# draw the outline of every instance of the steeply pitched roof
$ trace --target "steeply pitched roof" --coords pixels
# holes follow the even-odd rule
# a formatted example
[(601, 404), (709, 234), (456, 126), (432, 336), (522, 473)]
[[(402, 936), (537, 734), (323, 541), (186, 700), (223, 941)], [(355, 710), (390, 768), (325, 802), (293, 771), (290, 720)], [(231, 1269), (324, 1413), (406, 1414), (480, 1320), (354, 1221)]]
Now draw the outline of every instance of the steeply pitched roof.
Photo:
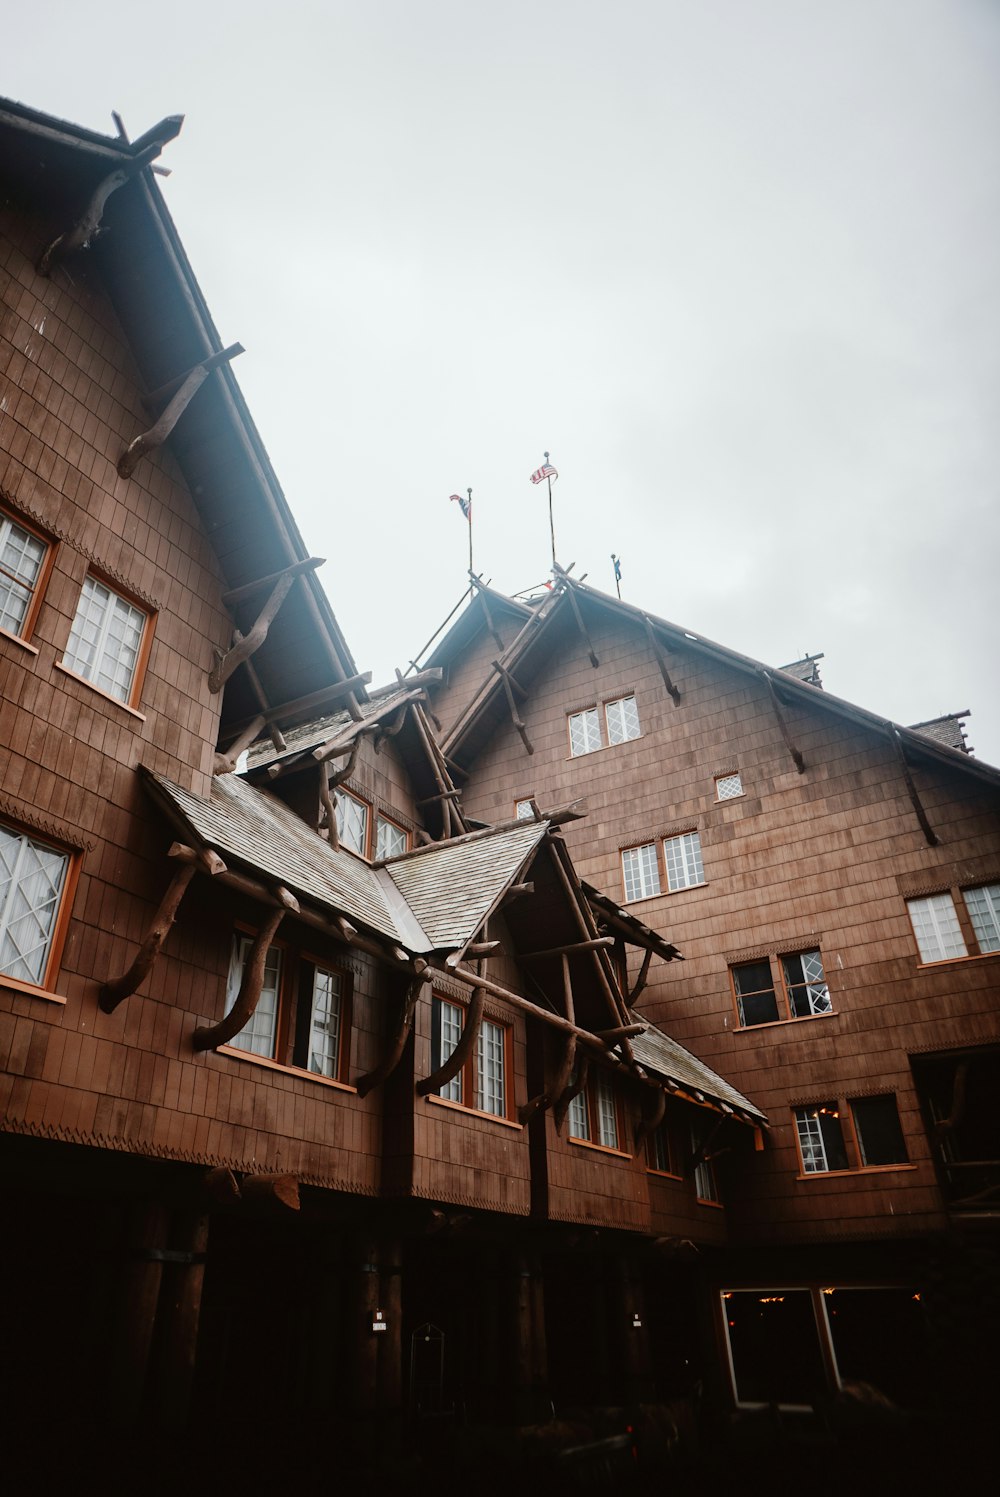
[(549, 824), (525, 820), (514, 827), (491, 834), (477, 834), (443, 843), (435, 843), (386, 864), (385, 869), (436, 947), (460, 947), (479, 926), (539, 844)]
[(356, 722), (346, 709), (315, 718), (291, 728), (281, 729), (287, 748), (279, 753), (266, 736), (256, 741), (248, 751), (247, 769), (252, 770), (293, 759), (316, 748), (342, 742), (346, 751), (358, 733), (371, 728), (373, 724), (393, 715), (401, 707), (423, 695), (421, 687), (408, 688), (404, 685), (392, 687), (383, 692), (369, 694), (368, 700), (360, 704), (361, 719)]
[(691, 1053), (654, 1026), (650, 1026), (644, 1034), (636, 1036), (631, 1042), (634, 1056), (643, 1067), (693, 1093), (699, 1093), (765, 1124), (767, 1118), (747, 1098)]

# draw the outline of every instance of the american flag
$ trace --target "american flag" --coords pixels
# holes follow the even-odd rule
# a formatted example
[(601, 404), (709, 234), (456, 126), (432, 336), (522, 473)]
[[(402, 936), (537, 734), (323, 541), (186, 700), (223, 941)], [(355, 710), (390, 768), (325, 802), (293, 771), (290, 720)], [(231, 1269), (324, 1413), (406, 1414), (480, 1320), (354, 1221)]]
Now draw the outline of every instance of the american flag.
[(537, 470), (531, 476), (531, 482), (536, 485), (547, 478), (558, 479), (558, 472), (551, 464), (545, 464)]
[(467, 498), (457, 494), (452, 494), (449, 500), (459, 503), (463, 515), (467, 520), (471, 520), (471, 498)]

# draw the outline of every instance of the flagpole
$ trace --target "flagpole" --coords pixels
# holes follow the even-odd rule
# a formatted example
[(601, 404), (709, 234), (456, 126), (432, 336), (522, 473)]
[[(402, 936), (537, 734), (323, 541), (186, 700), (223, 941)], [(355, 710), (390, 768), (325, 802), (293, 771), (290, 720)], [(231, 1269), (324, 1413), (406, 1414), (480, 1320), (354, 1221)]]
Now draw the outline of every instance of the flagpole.
[(621, 591), (620, 580), (621, 576), (620, 565), (620, 559), (615, 553), (611, 553), (611, 557), (612, 561), (618, 599), (621, 600)]
[[(553, 571), (556, 566), (556, 552), (554, 528), (552, 493), (552, 478), (550, 473), (547, 476), (551, 545)], [(546, 467), (548, 466), (550, 454), (546, 451), (544, 455)]]
[(469, 542), (469, 569), (470, 575), (473, 571), (473, 546), (472, 513), (472, 489), (470, 486), (467, 490), (469, 505), (468, 520)]

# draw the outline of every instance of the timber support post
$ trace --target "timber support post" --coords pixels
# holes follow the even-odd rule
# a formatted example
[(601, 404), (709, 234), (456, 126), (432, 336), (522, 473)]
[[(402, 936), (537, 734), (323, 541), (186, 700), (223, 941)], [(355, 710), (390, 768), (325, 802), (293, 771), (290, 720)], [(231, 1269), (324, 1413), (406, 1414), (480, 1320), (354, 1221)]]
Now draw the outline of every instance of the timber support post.
[(759, 668), (757, 673), (763, 680), (767, 688), (773, 712), (786, 747), (799, 773), (804, 773), (806, 766), (803, 756), (792, 740), (790, 733), (778, 696), (773, 677), (767, 669)]
[(923, 805), (921, 801), (906, 758), (904, 745), (898, 729), (893, 723), (887, 722), (885, 726), (888, 733), (906, 786), (907, 792), (925, 839), (929, 846), (939, 846), (939, 839), (931, 826)]
[[(38, 274), (48, 278), (55, 263), (80, 250), (88, 249), (95, 240), (107, 231), (102, 225), (104, 210), (110, 196), (159, 156), (164, 144), (179, 132), (184, 116), (176, 116), (165, 120), (160, 128), (164, 133), (139, 154), (105, 177), (94, 190), (83, 214), (72, 227), (49, 244), (41, 256), (36, 267)], [(166, 133), (167, 126), (176, 126), (171, 133)]]
[(245, 351), (238, 342), (208, 357), (195, 366), (182, 378), (182, 382), (153, 426), (133, 439), (124, 450), (117, 463), (117, 471), (120, 477), (129, 478), (144, 455), (162, 445), (173, 431), (183, 413), (213, 369), (230, 361)]
[(679, 690), (673, 682), (667, 668), (665, 652), (661, 643), (656, 637), (651, 620), (644, 613), (643, 618), (648, 640), (653, 651), (666, 690), (676, 707), (680, 704), (681, 694)]

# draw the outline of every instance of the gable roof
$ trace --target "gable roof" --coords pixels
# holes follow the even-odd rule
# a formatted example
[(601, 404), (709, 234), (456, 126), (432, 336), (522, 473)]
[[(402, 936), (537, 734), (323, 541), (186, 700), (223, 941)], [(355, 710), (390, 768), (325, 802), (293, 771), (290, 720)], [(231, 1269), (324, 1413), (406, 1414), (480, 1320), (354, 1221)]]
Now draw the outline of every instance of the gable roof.
[(694, 1094), (697, 1098), (700, 1094), (748, 1116), (761, 1124), (766, 1124), (766, 1116), (741, 1093), (685, 1048), (651, 1024), (644, 1033), (632, 1039), (632, 1047), (635, 1058), (644, 1068)]

